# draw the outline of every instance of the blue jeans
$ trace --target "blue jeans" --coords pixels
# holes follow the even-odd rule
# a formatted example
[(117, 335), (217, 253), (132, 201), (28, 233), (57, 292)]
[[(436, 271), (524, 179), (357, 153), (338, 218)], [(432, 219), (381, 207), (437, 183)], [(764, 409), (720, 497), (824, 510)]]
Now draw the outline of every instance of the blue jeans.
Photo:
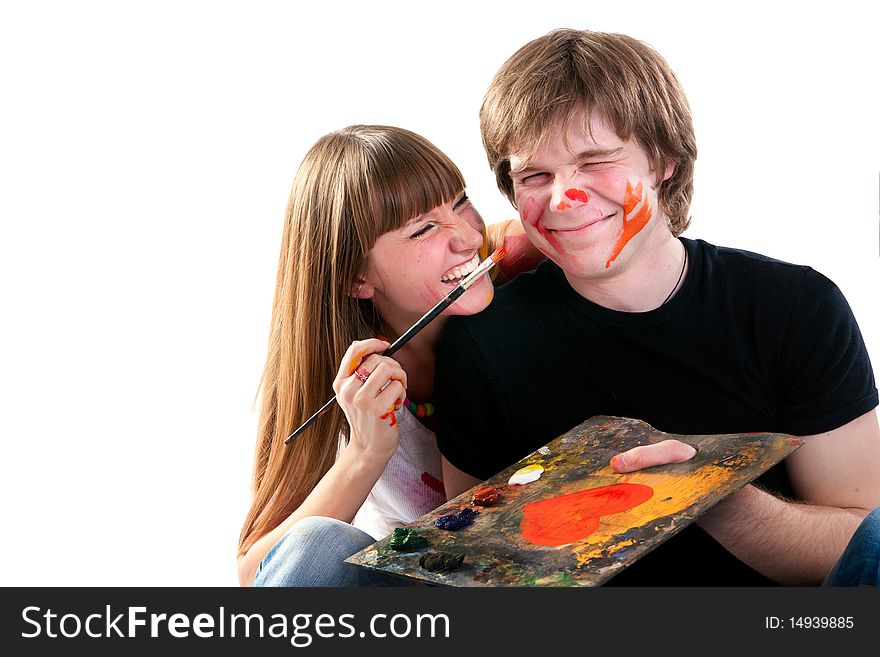
[(375, 542), (373, 537), (348, 523), (325, 517), (308, 517), (296, 522), (270, 550), (260, 564), (253, 582), (253, 587), (347, 587), (370, 586), (408, 586), (413, 584), (401, 578), (345, 563), (345, 559)]
[[(272, 547), (260, 564), (252, 586), (267, 587), (346, 587), (369, 586), (412, 586), (412, 582), (343, 562), (346, 558), (375, 542), (371, 536), (347, 523), (324, 517), (309, 517), (296, 522), (281, 539)], [(844, 552), (823, 582), (823, 586), (839, 587), (858, 586), (880, 587), (880, 506), (864, 519), (849, 542)]]
[(822, 586), (862, 586), (875, 587), (880, 586), (880, 506), (871, 512), (862, 522), (854, 534), (841, 557), (829, 573)]

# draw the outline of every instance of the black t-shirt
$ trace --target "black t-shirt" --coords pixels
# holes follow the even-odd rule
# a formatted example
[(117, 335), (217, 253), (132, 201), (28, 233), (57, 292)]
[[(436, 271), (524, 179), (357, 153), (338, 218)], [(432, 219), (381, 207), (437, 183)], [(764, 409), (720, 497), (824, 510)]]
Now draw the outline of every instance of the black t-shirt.
[[(718, 434), (768, 431), (808, 436), (837, 428), (874, 408), (879, 401), (871, 364), (855, 319), (841, 292), (830, 280), (810, 268), (785, 263), (753, 253), (681, 238), (688, 251), (688, 272), (683, 287), (668, 303), (650, 312), (630, 313), (608, 310), (581, 297), (568, 284), (558, 266), (549, 261), (498, 289), (493, 303), (481, 314), (449, 320), (437, 357), (435, 391), (440, 451), (457, 468), (479, 479), (487, 479), (593, 415), (615, 415), (641, 419), (662, 431), (679, 434)], [(609, 581), (609, 585), (764, 585), (773, 583), (732, 556), (694, 523)], [(784, 466), (779, 463), (756, 482), (779, 495), (794, 497)]]

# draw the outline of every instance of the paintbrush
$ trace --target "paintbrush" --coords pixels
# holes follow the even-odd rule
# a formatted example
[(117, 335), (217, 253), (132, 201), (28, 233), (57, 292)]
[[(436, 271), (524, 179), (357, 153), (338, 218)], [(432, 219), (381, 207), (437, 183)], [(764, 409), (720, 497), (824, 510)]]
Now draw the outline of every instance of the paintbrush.
[[(392, 355), (454, 302), (482, 276), (486, 273), (506, 255), (506, 249), (502, 246), (494, 251), (489, 257), (484, 260), (453, 289), (389, 346), (381, 355), (386, 356)], [(335, 395), (320, 408), (289, 436), (285, 439), (284, 444), (288, 444), (298, 436), (330, 407), (337, 400)]]

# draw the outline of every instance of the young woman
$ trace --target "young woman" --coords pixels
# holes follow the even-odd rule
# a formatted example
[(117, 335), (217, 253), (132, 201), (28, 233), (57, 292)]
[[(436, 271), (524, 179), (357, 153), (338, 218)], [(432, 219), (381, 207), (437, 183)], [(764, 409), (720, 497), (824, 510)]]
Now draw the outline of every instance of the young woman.
[[(358, 125), (324, 136), (307, 153), (296, 175), (287, 209), (271, 323), (268, 354), (260, 389), (260, 415), (253, 476), (253, 499), (240, 536), (238, 566), (241, 585), (288, 586), (357, 585), (358, 570), (341, 562), (350, 555), (445, 502), (440, 457), (434, 438), (432, 397), (435, 343), (445, 321), (441, 315), (390, 358), (379, 354), (457, 284), (489, 251), (489, 241), (500, 242), (507, 230), (505, 272), (533, 266), (544, 257), (531, 247), (515, 221), (491, 225), (488, 237), (482, 219), (465, 194), (465, 182), (457, 167), (430, 142), (404, 128)], [(493, 297), (493, 283), (485, 276), (445, 311), (444, 315), (477, 313), (488, 305)], [(330, 382), (339, 402), (288, 446), (282, 441), (331, 396)]]

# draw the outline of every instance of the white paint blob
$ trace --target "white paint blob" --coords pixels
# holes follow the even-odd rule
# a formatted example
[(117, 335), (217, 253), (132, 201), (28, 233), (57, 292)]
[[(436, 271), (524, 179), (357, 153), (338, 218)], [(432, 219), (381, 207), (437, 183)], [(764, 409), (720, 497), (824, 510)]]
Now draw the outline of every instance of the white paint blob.
[(508, 482), (509, 485), (521, 485), (530, 483), (536, 481), (542, 476), (544, 469), (542, 466), (536, 464), (532, 464), (519, 469), (511, 476)]

